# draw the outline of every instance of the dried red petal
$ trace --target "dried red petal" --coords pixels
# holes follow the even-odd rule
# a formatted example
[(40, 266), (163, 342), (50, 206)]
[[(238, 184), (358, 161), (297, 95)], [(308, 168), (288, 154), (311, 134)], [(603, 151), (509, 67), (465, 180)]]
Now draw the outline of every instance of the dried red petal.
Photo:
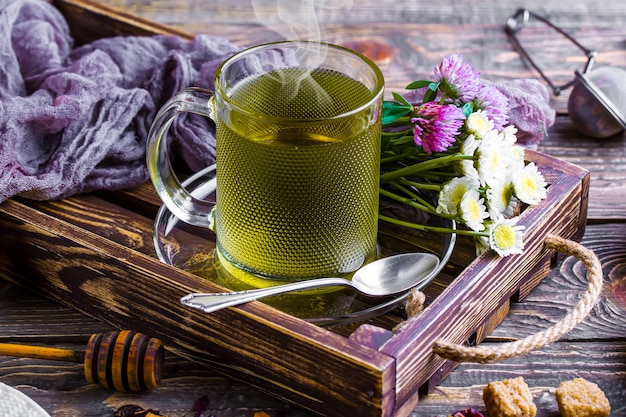
[(611, 284), (611, 295), (622, 307), (626, 307), (626, 279), (622, 277), (622, 279), (615, 281)]
[(193, 411), (195, 411), (195, 417), (200, 417), (202, 413), (203, 412), (208, 408), (210, 401), (208, 395), (204, 395), (196, 400), (193, 407)]
[(457, 412), (450, 416), (451, 417), (484, 417), (481, 413), (477, 411), (472, 408), (470, 408)]

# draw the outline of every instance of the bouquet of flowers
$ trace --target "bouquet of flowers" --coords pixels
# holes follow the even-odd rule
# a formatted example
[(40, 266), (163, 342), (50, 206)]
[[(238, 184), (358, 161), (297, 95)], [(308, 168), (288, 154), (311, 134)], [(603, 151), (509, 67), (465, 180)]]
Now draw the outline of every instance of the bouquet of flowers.
[[(502, 257), (522, 252), (524, 227), (518, 224), (519, 205), (534, 205), (546, 197), (546, 181), (533, 163), (525, 163), (523, 146), (516, 143), (517, 128), (509, 123), (508, 110), (508, 98), (495, 87), (480, 79), (480, 74), (457, 53), (444, 58), (434, 69), (433, 79), (414, 81), (405, 88), (410, 92), (403, 96), (394, 92), (392, 101), (385, 101), (383, 108), (383, 124), (381, 164), (381, 195), (431, 214), (454, 220), (462, 227), (454, 229), (428, 227), (429, 230), (474, 236), (478, 254), (490, 248)], [(380, 214), (380, 220), (419, 229), (427, 227)], [(421, 189), (438, 193), (438, 203), (434, 206), (419, 195)]]

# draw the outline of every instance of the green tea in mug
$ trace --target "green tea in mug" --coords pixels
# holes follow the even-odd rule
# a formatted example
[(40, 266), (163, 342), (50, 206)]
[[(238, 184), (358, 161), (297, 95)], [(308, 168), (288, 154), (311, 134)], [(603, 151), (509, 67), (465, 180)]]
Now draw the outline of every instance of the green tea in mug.
[(288, 68), (252, 76), (239, 84), (230, 92), (230, 101), (247, 111), (240, 113), (235, 109), (217, 112), (217, 205), (215, 224), (221, 258), (249, 272), (279, 280), (295, 280), (326, 276), (344, 276), (353, 272), (374, 256), (377, 230), (380, 141), (380, 124), (372, 121), (371, 109), (350, 112), (372, 101), (372, 92), (361, 83), (337, 71)]

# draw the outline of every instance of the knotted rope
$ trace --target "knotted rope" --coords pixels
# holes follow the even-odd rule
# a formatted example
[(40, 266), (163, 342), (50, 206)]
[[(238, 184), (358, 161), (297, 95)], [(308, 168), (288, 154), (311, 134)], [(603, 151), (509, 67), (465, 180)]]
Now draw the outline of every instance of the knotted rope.
[[(585, 265), (587, 269), (588, 288), (582, 298), (572, 311), (548, 329), (514, 342), (504, 343), (495, 347), (484, 347), (480, 346), (472, 347), (465, 346), (438, 339), (434, 343), (433, 352), (441, 357), (458, 362), (466, 362), (487, 363), (524, 355), (536, 349), (543, 347), (556, 341), (586, 318), (597, 302), (600, 296), (603, 280), (602, 267), (594, 252), (576, 242), (552, 235), (547, 235), (544, 241), (547, 248), (556, 250), (566, 255), (575, 257)], [(411, 311), (422, 311), (414, 306), (410, 306)], [(409, 319), (413, 317), (407, 308)], [(411, 303), (410, 299), (407, 307)]]

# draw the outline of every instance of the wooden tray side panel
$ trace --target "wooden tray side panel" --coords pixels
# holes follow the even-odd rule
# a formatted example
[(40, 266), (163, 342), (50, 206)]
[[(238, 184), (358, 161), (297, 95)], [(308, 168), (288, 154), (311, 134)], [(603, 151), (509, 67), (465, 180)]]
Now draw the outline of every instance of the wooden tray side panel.
[(161, 338), (167, 347), (182, 356), (247, 382), (271, 394), (319, 414), (339, 417), (359, 409), (359, 415), (376, 417), (389, 415), (394, 398), (391, 394), (395, 381), (395, 366), (392, 358), (348, 340), (331, 332), (292, 317), (259, 303), (252, 303), (239, 309), (228, 309), (209, 315), (182, 306), (177, 299), (188, 292), (216, 290), (214, 285), (142, 254), (13, 200), (0, 204), (0, 232), (4, 237), (0, 242), (0, 274), (11, 282), (28, 288), (121, 329), (131, 329)]
[[(410, 399), (414, 391), (428, 382), (429, 378), (443, 368), (452, 369), (445, 360), (432, 354), (432, 345), (436, 339), (441, 338), (458, 343), (464, 343), (479, 331), (488, 319), (523, 288), (525, 292), (530, 290), (528, 281), (532, 280), (535, 285), (540, 281), (532, 274), (537, 271), (547, 272), (553, 253), (544, 248), (543, 243), (546, 235), (550, 233), (566, 238), (578, 238), (581, 234), (581, 213), (585, 212), (589, 172), (567, 164), (557, 163), (556, 167), (563, 166), (564, 170), (556, 168), (552, 159), (549, 166), (551, 183), (548, 198), (539, 205), (526, 210), (522, 216), (521, 224), (526, 226), (524, 254), (501, 259), (492, 253), (487, 253), (477, 259), (460, 274), (447, 289), (415, 319), (407, 325), (380, 350), (397, 359), (397, 371), (396, 402), (401, 404)], [(542, 159), (543, 155), (531, 153), (529, 158)]]
[(73, 37), (78, 45), (105, 37), (122, 36), (147, 36), (160, 34), (169, 35), (176, 35), (189, 40), (194, 36), (187, 32), (165, 25), (143, 19), (118, 9), (112, 8), (97, 2), (88, 0), (52, 0), (55, 7), (61, 11), (69, 25)]

